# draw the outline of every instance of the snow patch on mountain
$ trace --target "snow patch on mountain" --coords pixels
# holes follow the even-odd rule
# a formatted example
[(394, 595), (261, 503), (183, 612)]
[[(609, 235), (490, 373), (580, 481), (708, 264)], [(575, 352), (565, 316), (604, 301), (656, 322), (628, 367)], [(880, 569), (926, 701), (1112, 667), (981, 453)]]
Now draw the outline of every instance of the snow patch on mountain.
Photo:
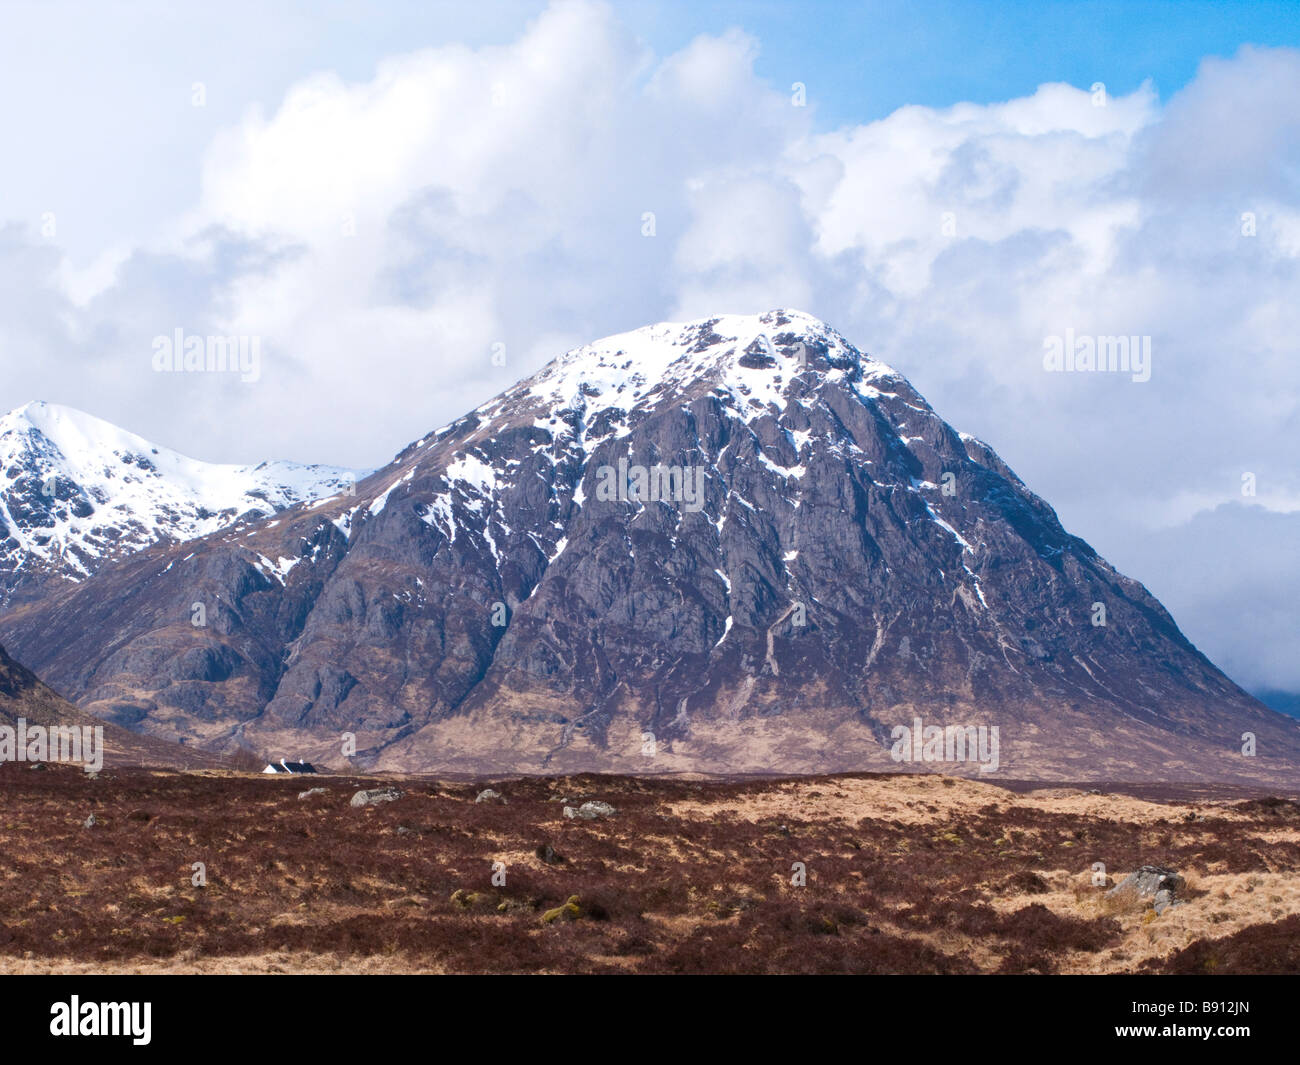
[(275, 461), (252, 465), (214, 464), (193, 459), (73, 408), (35, 401), (0, 417), (0, 577), (0, 602), (15, 580), (34, 571), (79, 581), (108, 559), (121, 557), (152, 543), (185, 541), (210, 534), (240, 519), (260, 519), (297, 504), (351, 491), (361, 473), (336, 467)]
[[(626, 414), (685, 389), (702, 380), (711, 382), (748, 423), (763, 415), (784, 410), (788, 385), (819, 352), (831, 366), (818, 371), (828, 380), (859, 378), (884, 383), (903, 380), (894, 370), (858, 351), (835, 330), (805, 312), (786, 310), (754, 315), (728, 315), (682, 323), (661, 323), (610, 336), (567, 352), (529, 379), (479, 408), (475, 413), (490, 420), (505, 411), (533, 405), (545, 411), (532, 424), (553, 430), (560, 422), (559, 413), (570, 409), (583, 412), (579, 442), (587, 455), (608, 436), (618, 439), (630, 433)], [(602, 416), (612, 425), (609, 432), (591, 438), (586, 430)], [(891, 395), (867, 384), (862, 393), (868, 397)], [(797, 336), (793, 346), (780, 340)]]

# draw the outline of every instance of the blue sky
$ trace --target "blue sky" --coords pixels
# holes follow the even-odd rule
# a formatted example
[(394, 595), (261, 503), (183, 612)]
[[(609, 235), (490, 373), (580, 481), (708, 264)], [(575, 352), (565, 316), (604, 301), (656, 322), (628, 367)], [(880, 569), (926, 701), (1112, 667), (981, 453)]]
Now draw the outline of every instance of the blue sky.
[[(208, 462), (283, 458), (372, 467), (576, 345), (655, 321), (793, 307), (818, 316), (907, 376), (952, 425), (986, 439), (1074, 531), (1163, 599), (1194, 640), (1243, 684), (1300, 691), (1300, 552), (1300, 462), (1300, 5), (1271, 3), (618, 3), (304, 3), (270, 2), (96, 4), (0, 2), (0, 410), (38, 399), (75, 406)], [(152, 338), (175, 331), (263, 337), (266, 369), (255, 387), (151, 372)], [(1066, 333), (1152, 337), (1150, 382), (1044, 373), (1043, 341)], [(808, 107), (792, 106), (794, 81), (807, 85)], [(654, 240), (641, 236), (646, 211), (658, 218)], [(1104, 107), (1087, 90), (1104, 82)]]
[(1060, 80), (1082, 88), (1102, 80), (1112, 94), (1127, 95), (1148, 79), (1162, 98), (1189, 83), (1204, 56), (1230, 56), (1244, 43), (1300, 46), (1300, 3), (1226, 1), (1214, 2), (1013, 2), (835, 3), (814, 1), (800, 4), (768, 2), (711, 4), (634, 2), (626, 5), (627, 18), (660, 50), (670, 51), (695, 34), (716, 32), (729, 25), (742, 25), (764, 42), (756, 70), (779, 85), (804, 80), (818, 105), (818, 121), (830, 125), (880, 118), (908, 103), (942, 108), (963, 101), (996, 102), (1030, 94), (1042, 83)]

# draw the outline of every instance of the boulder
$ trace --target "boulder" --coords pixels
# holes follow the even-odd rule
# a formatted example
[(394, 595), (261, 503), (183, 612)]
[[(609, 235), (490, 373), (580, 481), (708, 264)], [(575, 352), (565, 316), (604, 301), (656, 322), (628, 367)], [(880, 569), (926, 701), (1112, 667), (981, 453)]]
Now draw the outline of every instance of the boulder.
[(299, 800), (310, 798), (317, 795), (327, 794), (327, 789), (318, 787), (299, 792), (298, 797)]
[(543, 924), (551, 924), (557, 921), (574, 920), (581, 916), (580, 900), (578, 895), (571, 895), (564, 905), (545, 912), (541, 919)]
[(501, 794), (492, 789), (488, 788), (480, 792), (476, 797), (475, 803), (499, 803), (503, 804), (507, 801)]
[(379, 789), (361, 790), (355, 793), (350, 802), (351, 807), (357, 808), (395, 801), (403, 797), (404, 792), (395, 787), (388, 787)]
[[(1107, 896), (1135, 900), (1154, 899), (1162, 902), (1162, 907), (1159, 912), (1172, 903), (1176, 895), (1185, 885), (1185, 879), (1175, 871), (1164, 867), (1149, 865), (1144, 865), (1126, 877), (1117, 885), (1107, 892)], [(1162, 900), (1157, 899), (1162, 893), (1166, 897)]]
[(567, 805), (562, 812), (567, 819), (577, 819), (592, 820), (613, 815), (617, 812), (615, 807), (602, 801), (589, 801), (576, 808)]

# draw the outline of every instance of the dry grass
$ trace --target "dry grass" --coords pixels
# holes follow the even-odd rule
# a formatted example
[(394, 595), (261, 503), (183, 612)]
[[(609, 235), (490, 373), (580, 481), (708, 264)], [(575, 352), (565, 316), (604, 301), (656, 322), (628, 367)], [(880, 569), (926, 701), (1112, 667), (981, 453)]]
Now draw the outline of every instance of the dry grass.
[[(1015, 793), (980, 782), (925, 776), (854, 776), (721, 782), (583, 776), (494, 782), (509, 804), (474, 804), (478, 786), (406, 778), (400, 801), (358, 811), (347, 804), (354, 790), (392, 781), (324, 776), (306, 781), (211, 773), (106, 772), (96, 781), (60, 766), (41, 773), (11, 763), (0, 770), (0, 972), (950, 972), (1300, 972), (1300, 805), (1287, 799), (1159, 801), (1061, 788)], [(1090, 883), (1093, 862), (1103, 862), (1113, 880), (1145, 862), (1173, 866), (1187, 876), (1186, 903), (1157, 918), (1144, 904), (1118, 906)], [(566, 821), (559, 801), (608, 800), (620, 811), (610, 821)], [(580, 916), (541, 919), (576, 894)], [(206, 864), (207, 886), (190, 883), (195, 861)], [(806, 864), (807, 886), (791, 884), (794, 862)], [(505, 884), (493, 884), (493, 862), (505, 862)], [(296, 794), (311, 785), (328, 790), (305, 801)]]

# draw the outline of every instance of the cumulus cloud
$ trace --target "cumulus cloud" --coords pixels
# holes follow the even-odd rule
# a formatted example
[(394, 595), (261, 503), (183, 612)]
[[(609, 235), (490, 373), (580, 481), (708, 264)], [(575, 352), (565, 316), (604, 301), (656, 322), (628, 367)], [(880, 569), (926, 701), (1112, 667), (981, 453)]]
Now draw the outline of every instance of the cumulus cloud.
[[(12, 403), (37, 396), (76, 404), (204, 458), (236, 461), (276, 455), (367, 466), (479, 403), (567, 347), (655, 320), (793, 306), (816, 314), (907, 375), (949, 421), (988, 440), (1080, 532), (1119, 563), (1155, 566), (1133, 543), (1240, 497), (1243, 472), (1254, 473), (1257, 494), (1234, 520), (1232, 552), (1247, 554), (1271, 514), (1300, 511), (1297, 439), (1300, 229), (1299, 52), (1246, 48), (1230, 59), (1206, 60), (1195, 80), (1163, 105), (1149, 86), (1120, 98), (1053, 83), (1020, 100), (937, 109), (909, 106), (870, 124), (819, 132), (814, 91), (807, 106), (754, 74), (760, 42), (738, 30), (699, 38), (669, 57), (652, 56), (606, 5), (557, 2), (506, 46), (430, 48), (388, 58), (367, 81), (316, 73), (214, 136), (201, 159), (198, 200), (144, 246), (108, 249), (92, 267), (73, 271), (49, 239), (0, 229), (0, 336)], [(150, 339), (180, 326), (191, 332), (261, 336), (264, 370), (255, 386), (150, 372)], [(1043, 371), (1044, 340), (1065, 333), (1151, 337), (1151, 378)], [(1216, 627), (1206, 622), (1204, 641), (1213, 656)]]

